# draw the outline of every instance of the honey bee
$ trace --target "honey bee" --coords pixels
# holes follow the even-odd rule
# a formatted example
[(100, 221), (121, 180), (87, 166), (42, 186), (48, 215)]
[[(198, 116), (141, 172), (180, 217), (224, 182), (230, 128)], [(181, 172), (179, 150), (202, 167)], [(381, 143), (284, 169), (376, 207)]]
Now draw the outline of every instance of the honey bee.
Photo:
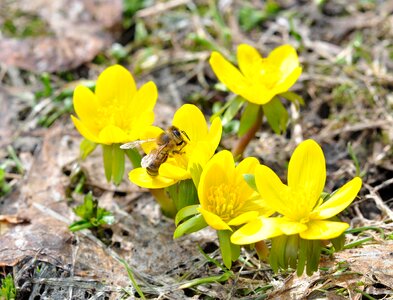
[(152, 176), (157, 176), (159, 167), (167, 160), (170, 154), (177, 154), (181, 153), (181, 150), (185, 147), (187, 143), (186, 138), (189, 142), (190, 140), (188, 136), (185, 131), (180, 130), (174, 126), (170, 126), (166, 131), (161, 133), (158, 137), (154, 139), (140, 140), (124, 144), (119, 147), (122, 149), (129, 149), (134, 148), (139, 145), (148, 142), (156, 142), (157, 147), (148, 154), (142, 158), (141, 162), (141, 166), (146, 169), (147, 173)]

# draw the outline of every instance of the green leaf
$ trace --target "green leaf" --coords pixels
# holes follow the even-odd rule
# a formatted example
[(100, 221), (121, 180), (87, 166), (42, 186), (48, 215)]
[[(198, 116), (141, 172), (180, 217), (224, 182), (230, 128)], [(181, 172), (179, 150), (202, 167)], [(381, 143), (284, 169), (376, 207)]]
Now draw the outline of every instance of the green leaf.
[(372, 237), (368, 237), (363, 239), (357, 240), (354, 242), (349, 243), (345, 245), (344, 245), (343, 249), (349, 249), (358, 247), (365, 243), (372, 241), (373, 239)]
[(282, 97), (295, 104), (296, 108), (299, 109), (300, 105), (304, 105), (305, 103), (304, 99), (299, 95), (293, 92), (291, 92), (287, 91), (287, 92), (279, 94), (280, 97)]
[(347, 150), (349, 154), (355, 165), (356, 171), (355, 175), (357, 176), (362, 176), (363, 174), (361, 175), (360, 166), (359, 160), (358, 160), (357, 156), (352, 147), (352, 145), (349, 141), (347, 145)]
[(1, 278), (0, 295), (0, 299), (11, 300), (17, 299), (16, 298), (16, 290), (14, 282), (14, 280), (11, 274), (7, 274), (2, 280)]
[(120, 145), (116, 144), (112, 144), (112, 174), (113, 182), (117, 185), (119, 185), (123, 178), (125, 167), (125, 159), (124, 152), (121, 148), (120, 150)]
[(174, 239), (178, 238), (184, 235), (185, 234), (187, 234), (198, 231), (204, 228), (208, 225), (201, 214), (199, 214), (194, 216), (187, 220), (177, 227), (174, 233)]
[(258, 191), (255, 180), (255, 175), (253, 174), (243, 174), (243, 177), (246, 182), (253, 190)]
[(297, 276), (301, 276), (303, 274), (307, 258), (308, 248), (308, 241), (300, 238), (299, 243), (298, 264), (297, 265)]
[(123, 150), (130, 161), (132, 163), (133, 167), (133, 168), (137, 168), (141, 167), (141, 161), (142, 157), (137, 149), (132, 148), (130, 149)]
[(9, 156), (13, 161), (18, 172), (18, 173), (22, 174), (24, 173), (24, 169), (23, 164), (19, 158), (18, 157), (16, 153), (14, 148), (10, 145), (9, 146), (8, 144), (7, 149)]
[(238, 20), (241, 27), (244, 31), (249, 31), (254, 28), (267, 19), (276, 15), (280, 9), (279, 4), (274, 0), (268, 0), (264, 1), (265, 5), (263, 10), (255, 9), (255, 7), (248, 5), (241, 7), (239, 13)]
[(96, 149), (97, 145), (97, 144), (86, 139), (83, 139), (81, 143), (80, 144), (80, 155), (83, 161), (90, 153), (91, 153)]
[(269, 124), (275, 133), (278, 134), (285, 132), (287, 124), (288, 118), (288, 113), (287, 111), (281, 102), (278, 98), (279, 97), (274, 97), (272, 100), (262, 106), (265, 115)]
[(111, 225), (114, 223), (115, 219), (111, 212), (105, 209), (106, 208), (99, 207), (97, 213), (97, 218), (99, 222), (100, 225), (106, 224)]
[(222, 125), (224, 126), (230, 122), (233, 119), (244, 104), (245, 102), (244, 98), (240, 97), (241, 96), (237, 96), (232, 99), (230, 104), (228, 108), (225, 112), (222, 119)]
[(182, 284), (177, 288), (180, 289), (184, 289), (189, 288), (193, 286), (209, 283), (220, 282), (224, 282), (228, 280), (229, 278), (233, 276), (233, 273), (229, 271), (228, 271), (224, 273), (225, 274), (215, 276), (205, 277), (193, 279)]
[(102, 145), (103, 151), (103, 159), (105, 174), (107, 181), (110, 182), (112, 177), (112, 145)]
[(307, 275), (310, 276), (315, 272), (318, 270), (319, 263), (320, 259), (321, 249), (321, 242), (318, 240), (308, 240), (309, 244), (308, 250), (306, 272)]
[(175, 221), (175, 225), (177, 226), (180, 222), (189, 217), (195, 215), (199, 213), (197, 209), (200, 205), (191, 205), (183, 208), (176, 214)]
[(341, 234), (341, 235), (335, 238), (330, 240), (333, 246), (335, 251), (339, 251), (342, 250), (345, 244), (345, 234)]
[(7, 182), (5, 179), (5, 170), (0, 167), (0, 196), (3, 196), (9, 193), (11, 189), (11, 187)]
[(187, 206), (199, 203), (197, 191), (193, 182), (191, 179), (186, 179), (188, 180), (184, 180), (180, 181), (173, 185), (166, 188), (166, 190), (169, 194), (177, 210), (178, 211)]
[(248, 132), (251, 127), (256, 123), (257, 119), (259, 116), (259, 111), (261, 108), (261, 106), (250, 102), (247, 102), (246, 106), (242, 114), (240, 119), (240, 123), (238, 133), (238, 137), (242, 137), (246, 132)]
[(236, 245), (230, 242), (231, 248), (231, 258), (233, 262), (237, 260), (239, 258), (240, 254), (240, 249), (241, 249), (240, 245)]
[(298, 250), (299, 244), (299, 237), (296, 233), (292, 235), (288, 236), (288, 240), (286, 245), (285, 256), (285, 260), (291, 268), (295, 269), (297, 265)]
[(127, 271), (129, 279), (130, 279), (133, 286), (140, 297), (142, 300), (146, 299), (134, 276), (133, 274), (134, 272), (124, 259), (119, 259), (120, 261), (125, 267)]
[(278, 272), (279, 268), (286, 269), (287, 265), (284, 261), (285, 250), (286, 248), (287, 236), (283, 235), (273, 238), (272, 239), (272, 243), (271, 250), (269, 256), (269, 263), (273, 271), (276, 273)]
[(228, 230), (219, 230), (218, 229), (217, 234), (219, 241), (220, 249), (223, 261), (225, 266), (229, 269), (231, 268), (232, 264), (232, 253), (231, 249), (232, 249), (231, 245), (230, 238), (232, 232)]
[(244, 31), (249, 31), (255, 27), (261, 22), (265, 19), (266, 19), (264, 11), (258, 10), (251, 6), (245, 6), (240, 9), (239, 14), (239, 23), (241, 27)]
[[(238, 101), (236, 99), (240, 97), (241, 96), (236, 96), (227, 101), (222, 107), (218, 109), (218, 106), (221, 104), (218, 104), (212, 108), (215, 108), (216, 112), (210, 117), (210, 122), (211, 122), (217, 117), (221, 117), (221, 116), (224, 112), (224, 111), (228, 110), (228, 108), (232, 105), (234, 101)], [(224, 125), (223, 122), (222, 124)], [(243, 101), (245, 101), (244, 99)], [(216, 103), (218, 103), (217, 101)]]
[(77, 221), (71, 224), (68, 228), (72, 231), (76, 231), (88, 228), (98, 227), (104, 224), (109, 224), (109, 225), (114, 223), (114, 217), (112, 213), (103, 208), (98, 207), (98, 201), (92, 197), (92, 193), (88, 193), (84, 198), (84, 203), (74, 208), (73, 210), (75, 214), (82, 218), (82, 220)]
[(288, 269), (288, 262), (286, 259), (285, 255), (286, 251), (286, 247), (288, 240), (288, 236), (284, 235), (281, 235), (277, 240), (277, 247), (278, 249), (276, 250), (279, 255), (278, 258), (279, 267), (284, 270)]
[(80, 220), (78, 221), (73, 223), (69, 226), (69, 230), (72, 232), (76, 232), (77, 231), (94, 227), (93, 225), (90, 221), (84, 220)]
[[(348, 229), (343, 233), (346, 234), (350, 234), (350, 233), (354, 234), (361, 233), (367, 230), (373, 230), (379, 232), (380, 234), (381, 239), (385, 239), (386, 237), (384, 231), (384, 229), (377, 226), (364, 226), (362, 227), (352, 228)], [(338, 221), (342, 221), (336, 216), (331, 218), (328, 220)]]
[(98, 203), (97, 201), (93, 199), (92, 193), (90, 191), (84, 198), (84, 203), (74, 208), (73, 210), (77, 216), (81, 217), (83, 219), (88, 220), (91, 218), (95, 217), (95, 213)]
[(190, 168), (190, 171), (192, 179), (194, 183), (194, 186), (197, 187), (199, 186), (199, 182), (201, 174), (203, 170), (202, 166), (199, 164), (194, 163)]

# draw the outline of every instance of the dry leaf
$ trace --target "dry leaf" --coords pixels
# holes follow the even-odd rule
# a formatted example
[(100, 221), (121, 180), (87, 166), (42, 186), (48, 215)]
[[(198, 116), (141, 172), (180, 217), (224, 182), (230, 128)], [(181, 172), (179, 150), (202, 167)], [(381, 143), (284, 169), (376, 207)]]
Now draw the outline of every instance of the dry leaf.
[[(22, 38), (4, 37), (0, 38), (0, 61), (5, 64), (12, 65), (38, 73), (46, 71), (51, 72), (68, 70), (90, 61), (101, 51), (110, 45), (114, 39), (114, 35), (108, 31), (120, 25), (122, 13), (122, 0), (40, 0), (34, 1), (22, 0), (8, 3), (3, 5), (2, 9), (8, 17), (22, 13), (36, 17), (47, 25), (46, 31), (39, 36)], [(0, 24), (4, 22), (5, 16), (0, 15)]]

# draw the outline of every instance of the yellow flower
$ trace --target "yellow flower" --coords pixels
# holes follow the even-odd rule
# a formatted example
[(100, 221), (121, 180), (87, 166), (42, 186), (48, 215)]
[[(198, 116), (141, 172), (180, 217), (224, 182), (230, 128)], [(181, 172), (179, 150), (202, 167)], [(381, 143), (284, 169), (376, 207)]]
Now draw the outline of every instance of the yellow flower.
[(95, 94), (85, 86), (79, 86), (75, 89), (73, 101), (75, 110), (78, 117), (70, 116), (80, 134), (87, 139), (95, 143), (110, 145), (116, 143), (125, 143), (138, 139), (144, 130), (153, 123), (154, 119), (153, 109), (158, 96), (156, 85), (152, 82), (145, 83), (138, 91), (135, 82), (130, 72), (120, 65), (114, 65), (104, 70), (98, 78), (95, 91)]
[(288, 165), (288, 185), (283, 184), (277, 175), (269, 168), (263, 165), (257, 166), (255, 170), (255, 178), (257, 189), (272, 209), (279, 213), (283, 217), (259, 218), (245, 225), (232, 235), (231, 239), (234, 244), (248, 244), (283, 234), (288, 235), (299, 234), (300, 238), (308, 240), (328, 240), (339, 236), (350, 226), (346, 223), (328, 220), (346, 208), (354, 200), (362, 185), (362, 179), (356, 177), (334, 192), (328, 200), (324, 202), (321, 198), (326, 178), (326, 168), (324, 155), (319, 145), (314, 140), (305, 140), (295, 150)]
[(229, 62), (218, 52), (213, 52), (209, 61), (214, 72), (220, 81), (224, 84), (233, 92), (243, 97), (250, 102), (260, 105), (268, 103), (274, 96), (286, 92), (294, 84), (302, 72), (302, 68), (299, 65), (298, 57), (295, 49), (289, 45), (283, 45), (273, 50), (266, 58), (262, 58), (256, 49), (249, 45), (245, 44), (238, 45), (237, 53), (238, 69)]
[(217, 230), (232, 230), (230, 226), (238, 226), (258, 217), (262, 214), (268, 216), (274, 212), (266, 208), (264, 202), (260, 197), (247, 183), (242, 176), (245, 174), (253, 174), (255, 168), (259, 163), (257, 159), (252, 157), (247, 158), (242, 161), (235, 167), (235, 163), (232, 155), (229, 151), (225, 150), (215, 154), (206, 165), (201, 175), (198, 190), (198, 196), (200, 201), (200, 205), (199, 211), (203, 216), (206, 222), (213, 228)]
[[(152, 176), (148, 174), (145, 168), (136, 168), (129, 173), (129, 177), (130, 181), (142, 187), (154, 189), (167, 187), (174, 184), (179, 181), (191, 178), (191, 169), (196, 166), (203, 167), (213, 155), (220, 141), (222, 132), (222, 126), (219, 118), (215, 118), (212, 123), (209, 130), (204, 115), (195, 105), (186, 104), (179, 108), (173, 118), (172, 124), (182, 131), (186, 133), (190, 140), (185, 139), (186, 145), (181, 149), (180, 153), (170, 153), (168, 158), (159, 168), (157, 176)], [(150, 147), (143, 149), (148, 153), (151, 148), (151, 144)], [(157, 130), (155, 136), (158, 135)]]

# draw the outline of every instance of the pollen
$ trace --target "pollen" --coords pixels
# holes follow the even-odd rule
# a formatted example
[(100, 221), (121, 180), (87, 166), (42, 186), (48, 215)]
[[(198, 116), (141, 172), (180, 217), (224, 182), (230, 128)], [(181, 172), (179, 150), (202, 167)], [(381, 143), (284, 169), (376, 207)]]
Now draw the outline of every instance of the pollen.
[(207, 208), (209, 211), (214, 213), (218, 216), (224, 221), (227, 222), (240, 214), (240, 211), (242, 206), (242, 202), (239, 196), (239, 191), (238, 187), (226, 184), (219, 184), (221, 185), (211, 187), (208, 191), (207, 200)]

